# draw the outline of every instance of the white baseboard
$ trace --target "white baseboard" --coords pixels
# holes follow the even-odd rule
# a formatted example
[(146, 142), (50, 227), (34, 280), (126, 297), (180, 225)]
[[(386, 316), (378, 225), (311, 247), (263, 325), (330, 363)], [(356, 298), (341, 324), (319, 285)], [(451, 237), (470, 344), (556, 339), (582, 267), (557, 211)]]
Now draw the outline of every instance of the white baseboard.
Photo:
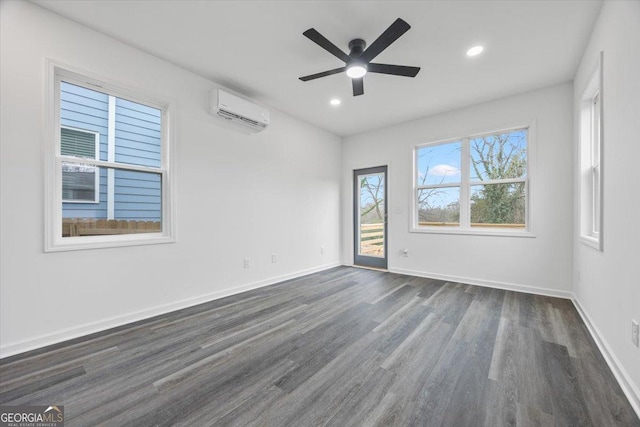
[(575, 296), (572, 299), (573, 303), (585, 324), (612, 372), (637, 415), (640, 419), (640, 390), (630, 377), (620, 362), (602, 334), (593, 322), (590, 317)]
[(535, 287), (531, 286), (514, 284), (489, 280), (447, 275), (443, 274), (420, 271), (398, 268), (389, 268), (389, 271), (395, 273), (441, 280), (451, 282), (455, 282), (480, 286), (514, 291), (540, 295), (569, 299), (573, 299), (573, 293), (568, 291), (564, 291), (547, 288)]
[(218, 291), (197, 297), (155, 307), (86, 324), (14, 343), (0, 346), (0, 359), (88, 335), (171, 312), (258, 288), (274, 284), (283, 281), (292, 279), (342, 265), (340, 261), (287, 274)]

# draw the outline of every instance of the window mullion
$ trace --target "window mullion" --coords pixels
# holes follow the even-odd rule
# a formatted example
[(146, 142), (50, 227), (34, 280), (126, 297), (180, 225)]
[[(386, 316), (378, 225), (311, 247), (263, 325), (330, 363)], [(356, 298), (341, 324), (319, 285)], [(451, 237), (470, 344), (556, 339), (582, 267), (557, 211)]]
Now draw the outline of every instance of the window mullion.
[[(112, 95), (109, 95), (108, 100), (108, 124), (107, 147), (107, 162), (115, 162), (116, 124), (116, 97)], [(109, 168), (107, 170), (107, 219), (115, 219), (115, 169)]]
[(460, 197), (460, 224), (461, 228), (470, 228), (470, 188), (469, 184), (470, 176), (470, 153), (469, 138), (463, 138), (461, 148), (462, 151), (461, 168)]

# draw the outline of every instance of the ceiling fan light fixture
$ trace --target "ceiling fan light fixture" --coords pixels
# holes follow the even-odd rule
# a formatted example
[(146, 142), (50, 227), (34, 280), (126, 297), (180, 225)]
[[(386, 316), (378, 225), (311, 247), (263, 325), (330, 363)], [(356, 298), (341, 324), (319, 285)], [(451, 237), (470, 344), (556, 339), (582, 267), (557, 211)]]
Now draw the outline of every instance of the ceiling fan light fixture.
[(472, 57), (473, 56), (479, 55), (484, 49), (484, 47), (479, 45), (471, 48), (466, 52), (467, 55)]
[(304, 82), (345, 72), (350, 77), (354, 97), (364, 95), (364, 76), (368, 73), (374, 73), (410, 77), (415, 77), (420, 70), (420, 67), (375, 63), (371, 61), (411, 28), (409, 24), (401, 18), (397, 18), (369, 47), (363, 39), (357, 38), (349, 42), (349, 54), (346, 53), (313, 28), (306, 30), (303, 35), (329, 53), (344, 62), (344, 66), (298, 78)]
[(346, 69), (346, 73), (348, 77), (353, 78), (360, 78), (364, 76), (367, 72), (367, 69), (366, 64), (357, 63), (350, 66)]

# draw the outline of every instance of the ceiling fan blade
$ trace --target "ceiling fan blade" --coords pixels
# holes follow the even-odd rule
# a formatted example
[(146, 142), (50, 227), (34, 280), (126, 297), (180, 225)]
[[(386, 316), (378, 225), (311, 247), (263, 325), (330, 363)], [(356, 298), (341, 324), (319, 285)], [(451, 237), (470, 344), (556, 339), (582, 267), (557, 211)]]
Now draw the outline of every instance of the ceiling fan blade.
[(420, 67), (407, 66), (372, 63), (369, 63), (367, 67), (368, 72), (394, 75), (410, 77), (415, 77), (418, 73), (420, 71)]
[(409, 24), (400, 18), (399, 18), (389, 27), (365, 50), (359, 58), (365, 62), (369, 62), (394, 42), (407, 31), (411, 28)]
[(327, 39), (317, 31), (313, 28), (312, 28), (302, 33), (305, 36), (327, 51), (335, 56), (339, 59), (346, 63), (350, 61), (350, 57), (344, 52)]
[(363, 78), (353, 78), (352, 81), (353, 90), (353, 94), (354, 96), (358, 96), (364, 94), (363, 82)]
[(303, 81), (307, 81), (327, 76), (339, 73), (345, 71), (346, 67), (341, 67), (339, 68), (338, 68), (319, 73), (314, 74), (301, 77), (298, 78)]

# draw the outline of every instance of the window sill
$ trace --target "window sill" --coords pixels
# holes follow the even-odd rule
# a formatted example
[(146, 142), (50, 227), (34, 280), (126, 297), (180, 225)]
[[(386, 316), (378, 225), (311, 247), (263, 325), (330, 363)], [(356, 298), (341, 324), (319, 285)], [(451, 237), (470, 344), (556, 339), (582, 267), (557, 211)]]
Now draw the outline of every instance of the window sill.
[(585, 245), (599, 251), (602, 251), (601, 243), (599, 239), (589, 236), (587, 236), (581, 235), (579, 239), (580, 242)]
[(414, 227), (409, 230), (411, 233), (434, 234), (464, 235), (487, 236), (514, 237), (536, 238), (536, 236), (530, 231), (523, 230), (521, 231), (500, 231), (488, 229), (466, 229), (444, 228), (432, 229), (434, 228), (416, 228)]
[(106, 248), (161, 244), (172, 243), (176, 241), (174, 237), (164, 235), (161, 233), (146, 233), (143, 235), (138, 234), (110, 236), (94, 236), (72, 237), (65, 237), (60, 240), (55, 241), (53, 244), (45, 243), (45, 252), (56, 252)]

